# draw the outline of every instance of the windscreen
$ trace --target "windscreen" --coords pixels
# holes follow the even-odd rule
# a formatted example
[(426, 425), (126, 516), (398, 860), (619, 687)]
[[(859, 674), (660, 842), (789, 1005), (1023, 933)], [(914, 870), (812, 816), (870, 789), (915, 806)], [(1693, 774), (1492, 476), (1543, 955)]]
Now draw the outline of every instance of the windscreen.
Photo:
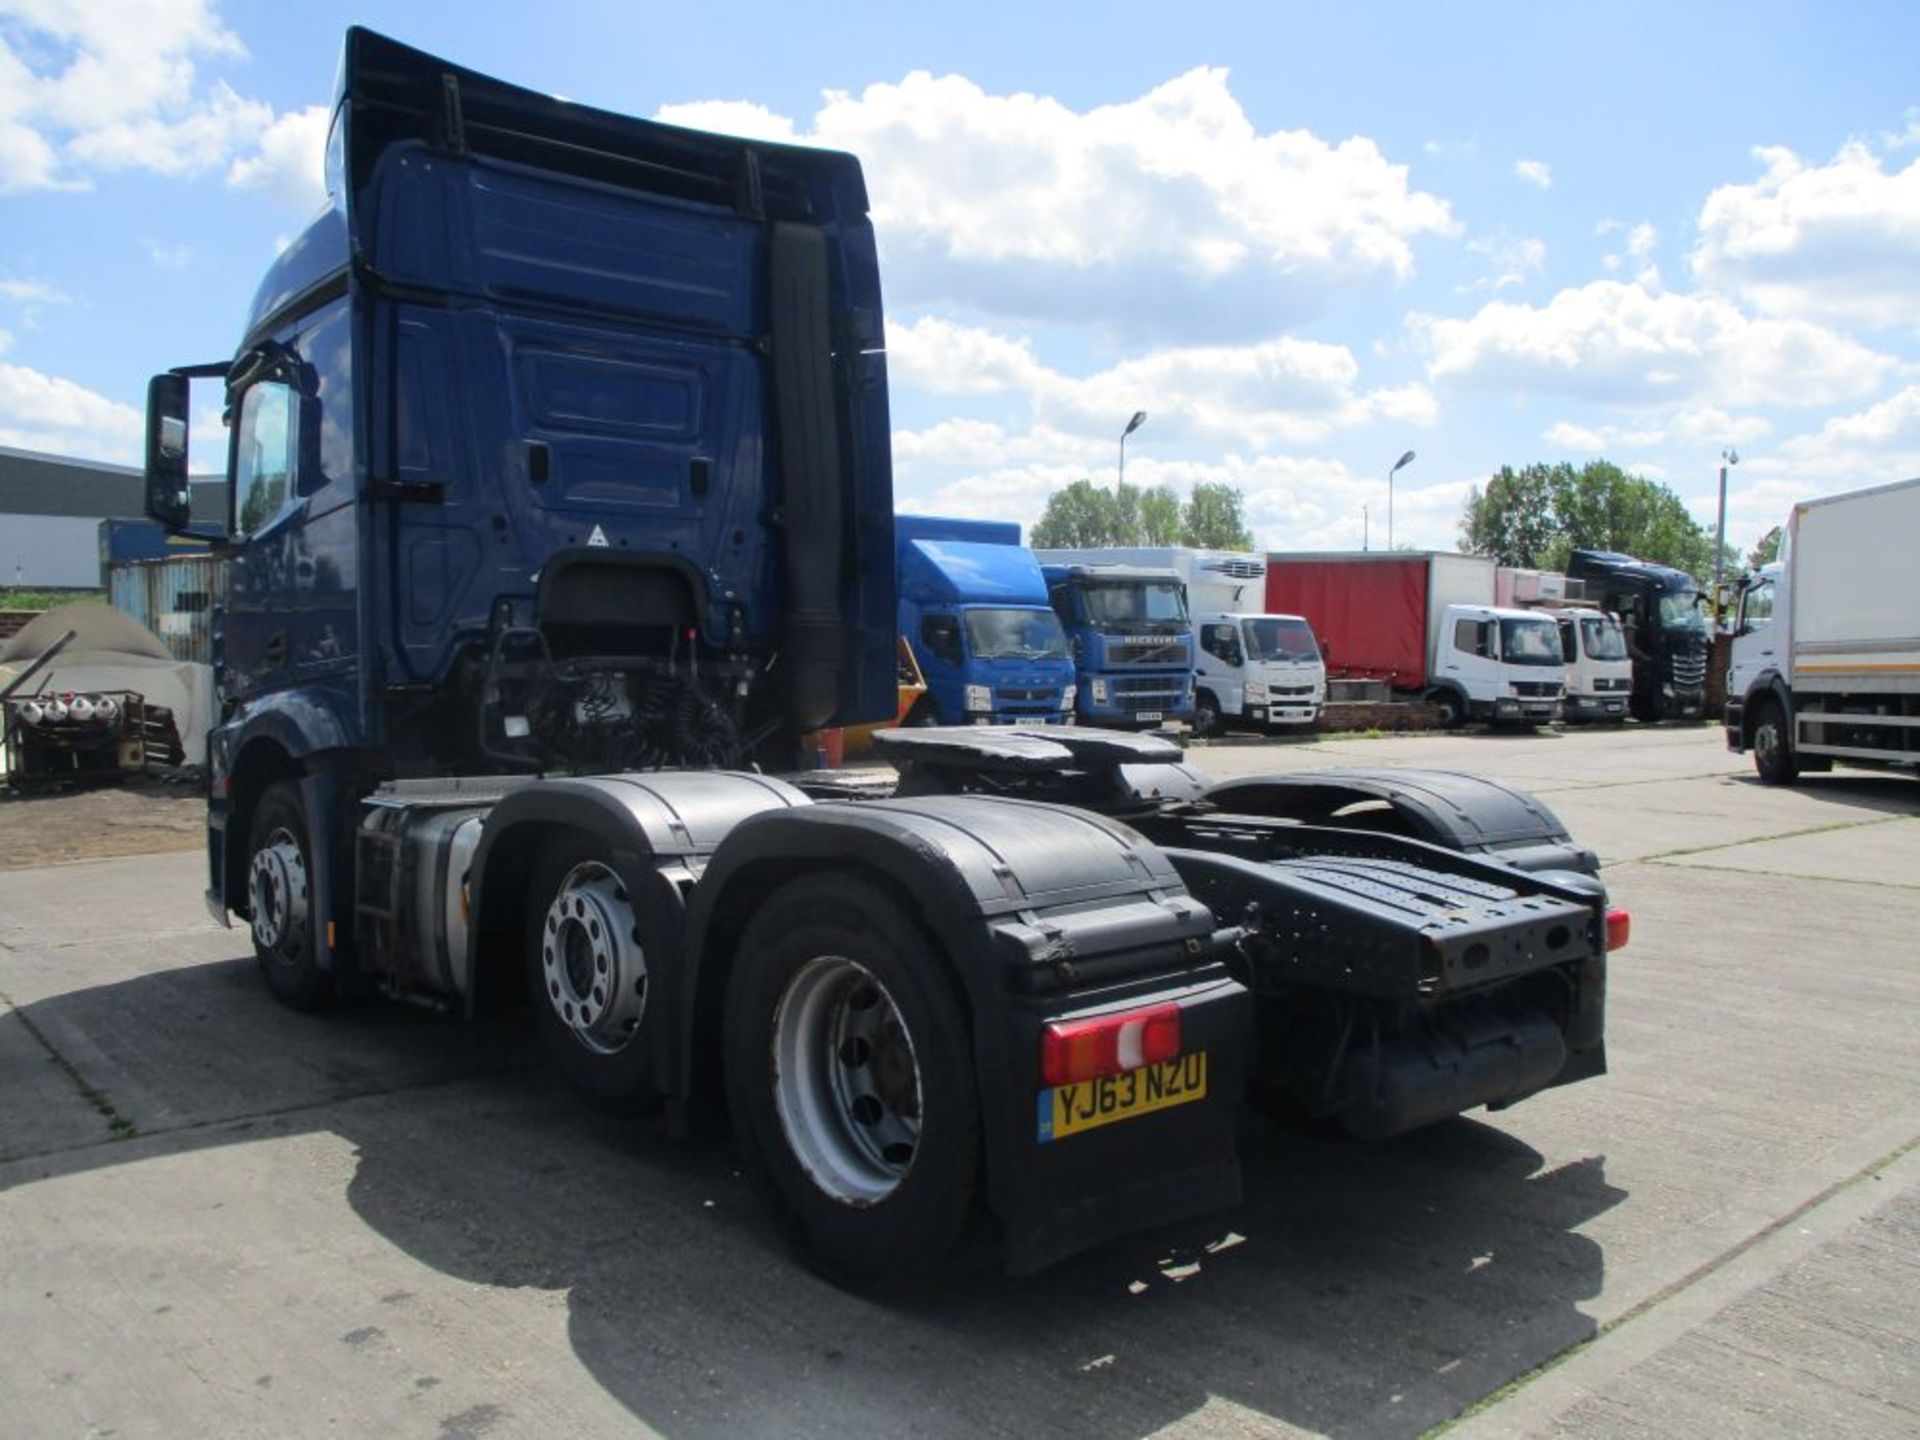
[(1304, 620), (1262, 617), (1243, 621), (1246, 651), (1249, 658), (1255, 660), (1313, 661), (1319, 659), (1319, 651), (1311, 628)]
[(1708, 627), (1702, 605), (1703, 597), (1695, 590), (1679, 590), (1662, 593), (1659, 598), (1659, 613), (1661, 625), (1666, 628), (1696, 630), (1704, 634)]
[(1626, 660), (1628, 656), (1623, 636), (1617, 624), (1604, 616), (1582, 616), (1579, 621), (1583, 646), (1588, 658), (1607, 661)]
[(1183, 587), (1176, 582), (1109, 581), (1085, 583), (1083, 589), (1084, 610), (1089, 622), (1094, 625), (1185, 624), (1188, 616)]
[(1559, 667), (1563, 665), (1562, 650), (1557, 626), (1550, 620), (1543, 618), (1502, 618), (1500, 622), (1502, 659), (1508, 663)]
[(969, 609), (963, 614), (968, 646), (974, 658), (982, 660), (1009, 659), (1065, 659), (1068, 655), (1067, 643), (1059, 619), (1050, 609)]

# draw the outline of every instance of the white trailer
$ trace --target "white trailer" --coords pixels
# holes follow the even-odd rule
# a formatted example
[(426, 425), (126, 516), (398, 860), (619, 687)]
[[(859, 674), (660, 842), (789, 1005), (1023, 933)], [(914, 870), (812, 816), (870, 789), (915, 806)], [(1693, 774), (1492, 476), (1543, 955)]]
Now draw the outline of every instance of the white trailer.
[(1785, 526), (1780, 560), (1742, 581), (1729, 674), (1725, 723), (1729, 749), (1753, 751), (1758, 777), (1768, 784), (1792, 783), (1801, 772), (1828, 769), (1834, 761), (1920, 772), (1920, 606), (1908, 577), (1914, 554), (1920, 549), (1920, 478), (1799, 504)]
[(1172, 546), (1164, 547), (1120, 547), (1080, 553), (1127, 564), (1173, 569), (1185, 584), (1196, 647), (1194, 730), (1202, 736), (1229, 728), (1310, 727), (1317, 721), (1326, 693), (1326, 669), (1313, 628), (1302, 616), (1270, 613), (1265, 606), (1267, 559), (1259, 554)]

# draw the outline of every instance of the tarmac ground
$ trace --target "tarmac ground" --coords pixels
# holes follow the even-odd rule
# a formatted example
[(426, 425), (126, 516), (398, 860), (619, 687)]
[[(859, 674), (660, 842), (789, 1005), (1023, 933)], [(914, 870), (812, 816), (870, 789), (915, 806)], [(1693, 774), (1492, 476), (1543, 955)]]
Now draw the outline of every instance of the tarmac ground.
[(1534, 789), (1604, 861), (1612, 895), (1633, 912), (1633, 940), (1610, 971), (1608, 1076), (1372, 1146), (1244, 1123), (1245, 1202), (1238, 1210), (1107, 1245), (1028, 1280), (983, 1275), (909, 1304), (882, 1305), (837, 1291), (797, 1263), (756, 1203), (725, 1140), (673, 1144), (649, 1122), (610, 1122), (575, 1104), (515, 1018), (472, 1024), (378, 1002), (307, 1018), (276, 1008), (259, 981), (243, 934), (207, 920), (197, 853), (104, 859), (0, 872), (0, 1383), (10, 1432), (24, 1435), (823, 1436), (1410, 1436), (1448, 1425), (1467, 1435), (1914, 1435), (1920, 1426), (1920, 870), (1920, 781), (1840, 771), (1786, 791), (1762, 788), (1711, 727), (1450, 735), (1195, 747), (1191, 763), (1220, 776), (1346, 764), (1475, 770)]

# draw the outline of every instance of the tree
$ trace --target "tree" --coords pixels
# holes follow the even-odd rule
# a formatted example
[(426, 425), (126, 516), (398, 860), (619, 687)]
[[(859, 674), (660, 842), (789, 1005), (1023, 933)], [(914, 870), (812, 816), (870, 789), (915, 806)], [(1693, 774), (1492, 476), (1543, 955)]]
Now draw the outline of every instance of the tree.
[(1181, 545), (1226, 549), (1251, 549), (1254, 542), (1242, 519), (1243, 499), (1237, 488), (1223, 483), (1197, 483), (1184, 507), (1171, 487), (1125, 487), (1117, 493), (1083, 479), (1053, 493), (1028, 538), (1035, 549)]
[(1242, 519), (1243, 497), (1237, 488), (1225, 483), (1199, 482), (1194, 485), (1183, 514), (1183, 543), (1200, 548), (1231, 550), (1249, 550), (1253, 548), (1253, 538)]
[(1463, 548), (1515, 567), (1561, 570), (1576, 547), (1615, 550), (1703, 577), (1713, 574), (1713, 537), (1692, 517), (1679, 497), (1665, 485), (1627, 472), (1607, 461), (1597, 460), (1576, 469), (1568, 463), (1529, 465), (1518, 471), (1507, 466), (1470, 494), (1460, 525)]
[(1747, 558), (1746, 569), (1755, 570), (1778, 559), (1782, 538), (1781, 527), (1775, 526), (1763, 535)]

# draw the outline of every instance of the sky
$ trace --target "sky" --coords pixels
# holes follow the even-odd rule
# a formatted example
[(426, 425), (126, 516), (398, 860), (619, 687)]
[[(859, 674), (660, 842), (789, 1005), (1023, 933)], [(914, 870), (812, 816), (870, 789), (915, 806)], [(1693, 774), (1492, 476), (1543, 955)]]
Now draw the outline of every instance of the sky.
[(387, 0), (0, 0), (0, 444), (137, 465), (146, 379), (158, 370), (230, 355), (261, 271), (321, 204), (321, 148), (343, 31), (356, 22), (502, 79), (627, 114), (853, 151), (864, 164), (882, 256), (899, 509), (1035, 521), (1051, 491), (1081, 478), (1116, 483), (1121, 429), (1137, 409), (1149, 418), (1125, 443), (1127, 484), (1236, 484), (1261, 549), (1350, 548), (1387, 543), (1390, 465), (1415, 451), (1391, 484), (1395, 543), (1453, 549), (1468, 493), (1503, 465), (1605, 458), (1669, 485), (1711, 525), (1723, 453), (1730, 448), (1728, 540), (1747, 549), (1799, 499), (1920, 475), (1920, 6), (1889, 4), (1213, 4), (725, 5)]

